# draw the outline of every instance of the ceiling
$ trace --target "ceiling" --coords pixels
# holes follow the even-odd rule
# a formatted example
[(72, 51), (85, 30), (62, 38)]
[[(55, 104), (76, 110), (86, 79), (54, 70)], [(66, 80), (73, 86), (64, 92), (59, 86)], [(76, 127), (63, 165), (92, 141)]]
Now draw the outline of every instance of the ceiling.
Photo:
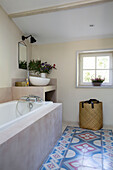
[[(25, 35), (32, 34), (37, 40), (37, 44), (57, 43), (62, 42), (81, 40), (87, 39), (98, 38), (104, 38), (113, 37), (113, 2), (108, 2), (106, 3), (96, 4), (68, 10), (41, 14), (28, 16), (13, 18), (13, 20), (20, 29)], [(38, 9), (55, 5), (59, 5), (60, 4), (74, 2), (79, 1), (81, 0), (62, 0), (62, 2), (59, 0), (26, 0), (0, 0), (0, 4), (5, 10), (8, 14), (36, 9)], [(88, 26), (90, 25), (95, 25), (92, 27)]]
[[(7, 12), (9, 14), (17, 12), (19, 12), (31, 10), (43, 8), (52, 6), (57, 5), (58, 5), (74, 2), (80, 2), (81, 0), (4, 0), (0, 0), (0, 3), (2, 6)], [(82, 0), (83, 1), (84, 1), (86, 0)]]

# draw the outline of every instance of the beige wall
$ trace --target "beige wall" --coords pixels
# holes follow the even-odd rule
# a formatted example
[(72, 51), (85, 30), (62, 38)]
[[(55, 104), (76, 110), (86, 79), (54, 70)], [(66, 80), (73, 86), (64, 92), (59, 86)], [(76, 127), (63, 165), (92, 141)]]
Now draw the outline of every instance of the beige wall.
[(25, 77), (26, 75), (26, 71), (24, 70), (18, 69), (18, 42), (21, 41), (21, 37), (22, 33), (20, 31), (14, 23), (8, 16), (0, 6), (0, 87), (10, 87), (11, 85), (11, 80), (12, 78)]
[(79, 50), (103, 49), (108, 48), (113, 48), (113, 39), (102, 39), (98, 40), (94, 39), (96, 40), (87, 40), (65, 43), (43, 45), (41, 45), (36, 46), (36, 45), (32, 46), (32, 59), (36, 59), (39, 58), (49, 63), (54, 64), (55, 63), (57, 67), (57, 70), (53, 70), (50, 75), (53, 79), (53, 77), (57, 78), (58, 86), (58, 102), (62, 102), (63, 104), (63, 120), (66, 121), (71, 121), (78, 122), (79, 114), (79, 101), (84, 100), (92, 98), (96, 98), (102, 101), (103, 102), (104, 112), (104, 124), (107, 125), (112, 125), (113, 127), (113, 89), (88, 89), (84, 88), (80, 89), (81, 88), (75, 88), (76, 62), (76, 51)]

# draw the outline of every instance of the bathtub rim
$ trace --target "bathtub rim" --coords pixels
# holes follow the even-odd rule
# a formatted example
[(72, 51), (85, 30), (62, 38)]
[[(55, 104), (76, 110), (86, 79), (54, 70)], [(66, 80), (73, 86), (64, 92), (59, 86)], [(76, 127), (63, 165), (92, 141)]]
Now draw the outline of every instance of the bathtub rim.
[[(37, 108), (34, 109), (34, 110), (27, 113), (16, 118), (16, 119), (9, 121), (11, 122), (6, 122), (6, 123), (0, 126), (0, 131), (5, 129), (9, 127), (8, 126), (12, 125), (12, 124), (17, 122), (18, 121), (19, 121), (24, 118), (30, 115), (30, 114), (34, 114), (35, 111), (41, 109), (41, 107)], [(1, 107), (8, 104), (12, 103), (13, 105), (13, 103), (17, 104), (19, 100), (15, 100), (13, 101), (2, 103), (0, 103), (0, 107)], [(35, 102), (33, 103), (40, 104), (46, 103), (49, 104), (53, 104), (53, 102), (51, 101), (43, 101), (41, 102)], [(43, 107), (47, 106), (49, 105), (45, 105)]]
[(31, 113), (30, 115), (25, 118), (27, 119), (21, 119), (21, 121), (18, 121), (2, 131), (0, 131), (0, 145), (1, 145), (9, 139), (16, 135), (23, 130), (34, 123), (35, 122), (41, 119), (41, 118), (55, 109), (58, 109), (56, 108), (60, 107), (62, 111), (62, 103), (53, 103), (53, 104), (46, 107), (42, 109), (40, 109), (38, 113), (32, 115)]

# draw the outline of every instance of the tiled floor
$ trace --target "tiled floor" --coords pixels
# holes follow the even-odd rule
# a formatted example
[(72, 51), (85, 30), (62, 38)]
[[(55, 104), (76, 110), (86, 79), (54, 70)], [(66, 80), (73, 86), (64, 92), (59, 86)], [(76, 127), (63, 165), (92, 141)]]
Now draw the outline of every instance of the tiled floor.
[(43, 170), (48, 170), (50, 169), (55, 170), (59, 169), (64, 170), (103, 170), (112, 170), (113, 168), (113, 140), (112, 131), (110, 130), (104, 130), (94, 131), (82, 129), (78, 127), (72, 127), (68, 126), (59, 140), (48, 157), (45, 161), (40, 169)]

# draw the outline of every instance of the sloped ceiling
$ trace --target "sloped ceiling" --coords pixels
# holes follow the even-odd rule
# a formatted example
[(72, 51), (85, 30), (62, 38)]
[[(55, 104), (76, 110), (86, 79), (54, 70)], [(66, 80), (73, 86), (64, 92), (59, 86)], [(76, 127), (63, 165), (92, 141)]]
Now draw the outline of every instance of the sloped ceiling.
[[(87, 39), (98, 38), (113, 37), (113, 1), (105, 3), (86, 6), (69, 10), (47, 13), (35, 15), (21, 17), (17, 18), (13, 18), (13, 20), (23, 33), (23, 34), (27, 35), (30, 34), (34, 35), (37, 40), (37, 44), (55, 43), (71, 41)], [(61, 4), (65, 3), (70, 2), (74, 2), (78, 0), (62, 0), (62, 3), (61, 2), (60, 0), (31, 0), (18, 0), (1, 0), (0, 2), (2, 6), (8, 14), (24, 11), (47, 7), (49, 6)]]
[(65, 4), (69, 3), (78, 2), (84, 1), (83, 2), (87, 0), (0, 0), (0, 3), (5, 10), (6, 10), (8, 14), (19, 12), (31, 10), (43, 8), (52, 6)]

